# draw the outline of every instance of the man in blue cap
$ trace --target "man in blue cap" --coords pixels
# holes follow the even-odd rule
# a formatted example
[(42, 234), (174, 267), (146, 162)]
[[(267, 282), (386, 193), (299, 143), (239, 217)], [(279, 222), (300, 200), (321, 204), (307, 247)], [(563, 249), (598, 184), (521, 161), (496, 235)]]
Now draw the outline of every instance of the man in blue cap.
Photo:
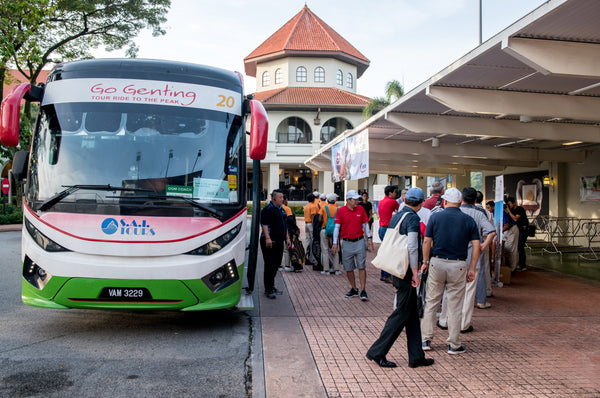
[(406, 213), (398, 232), (402, 235), (408, 235), (408, 249), (410, 266), (404, 278), (392, 277), (392, 284), (397, 289), (396, 296), (396, 307), (394, 311), (389, 317), (379, 337), (366, 354), (367, 358), (374, 361), (381, 367), (396, 367), (395, 363), (386, 359), (387, 354), (403, 329), (406, 327), (409, 367), (413, 368), (421, 366), (428, 366), (434, 363), (434, 359), (426, 358), (422, 348), (420, 322), (417, 307), (417, 294), (416, 289), (420, 283), (418, 268), (423, 259), (420, 228), (420, 218), (417, 214), (421, 207), (424, 200), (424, 192), (419, 188), (412, 188), (407, 191), (405, 198), (405, 207), (391, 219), (387, 233), (395, 233), (394, 229)]

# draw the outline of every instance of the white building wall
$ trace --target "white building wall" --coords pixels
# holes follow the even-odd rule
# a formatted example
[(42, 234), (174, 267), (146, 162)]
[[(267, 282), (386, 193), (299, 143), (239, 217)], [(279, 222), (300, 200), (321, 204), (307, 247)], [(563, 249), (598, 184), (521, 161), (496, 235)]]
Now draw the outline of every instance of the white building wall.
[[(357, 70), (356, 66), (331, 58), (293, 57), (261, 63), (257, 65), (256, 84), (256, 92), (269, 91), (267, 90), (281, 89), (287, 86), (294, 87), (332, 87), (355, 93), (357, 92)], [(296, 82), (296, 69), (301, 66), (307, 68), (307, 82)], [(314, 80), (314, 71), (318, 66), (325, 68), (325, 82), (317, 83)], [(278, 68), (281, 68), (283, 72), (281, 84), (275, 84), (275, 73)], [(270, 82), (268, 86), (262, 86), (262, 76), (265, 71), (269, 72)], [(341, 69), (343, 76), (343, 85), (337, 85), (337, 71)], [(351, 73), (353, 78), (353, 88), (347, 88), (347, 73)]]

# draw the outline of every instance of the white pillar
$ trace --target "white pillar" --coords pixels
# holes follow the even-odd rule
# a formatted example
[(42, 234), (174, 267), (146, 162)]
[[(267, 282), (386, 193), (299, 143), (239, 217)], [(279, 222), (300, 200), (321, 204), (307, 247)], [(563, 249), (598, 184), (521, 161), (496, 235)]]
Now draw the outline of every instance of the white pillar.
[(269, 195), (274, 189), (279, 189), (279, 163), (269, 163), (268, 166), (268, 186), (267, 190)]
[(319, 192), (328, 193), (333, 193), (334, 191), (334, 184), (331, 179), (331, 172), (320, 172), (319, 175)]

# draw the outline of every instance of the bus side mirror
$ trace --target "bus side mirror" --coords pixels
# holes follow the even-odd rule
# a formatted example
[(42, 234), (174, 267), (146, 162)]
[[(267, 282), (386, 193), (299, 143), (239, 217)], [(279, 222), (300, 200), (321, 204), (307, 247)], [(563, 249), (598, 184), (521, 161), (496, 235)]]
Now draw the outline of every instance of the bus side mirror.
[(22, 182), (26, 177), (28, 165), (29, 155), (29, 151), (17, 151), (13, 157), (12, 170), (15, 181)]
[(260, 101), (256, 100), (250, 100), (251, 120), (249, 156), (252, 160), (262, 160), (266, 157), (268, 136), (268, 120), (266, 112)]
[(20, 83), (2, 102), (0, 108), (0, 142), (6, 146), (15, 146), (19, 145), (20, 109), (21, 102), (26, 94), (28, 94), (31, 90), (31, 83)]

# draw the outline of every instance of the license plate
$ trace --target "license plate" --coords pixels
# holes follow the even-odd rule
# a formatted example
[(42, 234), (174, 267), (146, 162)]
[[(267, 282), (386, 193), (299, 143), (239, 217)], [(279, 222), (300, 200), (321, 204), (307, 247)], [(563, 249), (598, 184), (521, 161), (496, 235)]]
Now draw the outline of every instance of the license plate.
[(147, 288), (134, 288), (112, 287), (105, 287), (101, 292), (99, 298), (103, 299), (112, 300), (125, 301), (123, 300), (131, 301), (152, 300), (152, 296)]

